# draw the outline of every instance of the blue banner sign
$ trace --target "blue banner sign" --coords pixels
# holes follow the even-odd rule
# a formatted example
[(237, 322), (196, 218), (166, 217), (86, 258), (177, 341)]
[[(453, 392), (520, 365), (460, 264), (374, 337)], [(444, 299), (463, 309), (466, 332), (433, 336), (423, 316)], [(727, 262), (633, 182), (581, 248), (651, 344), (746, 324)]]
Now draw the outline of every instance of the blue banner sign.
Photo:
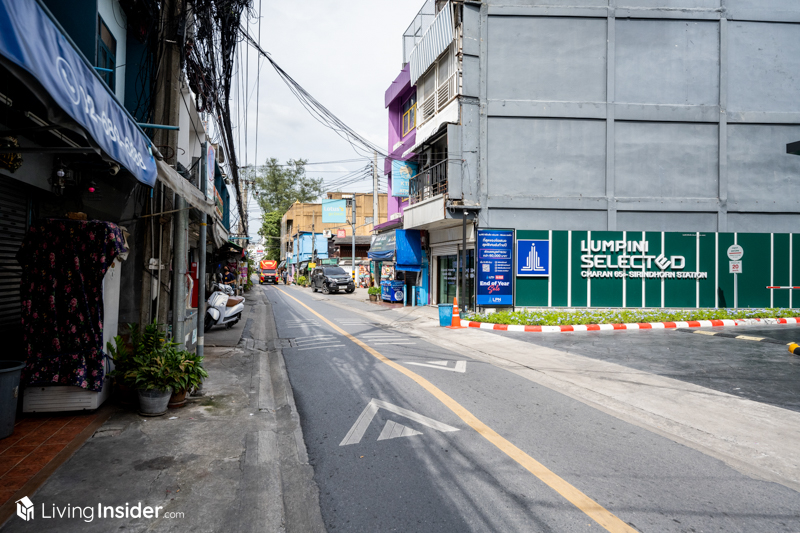
[(524, 277), (534, 277), (541, 276), (545, 277), (550, 275), (550, 240), (542, 240), (520, 239), (517, 243), (516, 275)]
[(502, 229), (478, 229), (477, 236), (477, 245), (478, 249), (477, 260), (477, 305), (495, 307), (513, 305), (513, 265), (514, 231)]
[(404, 289), (405, 281), (387, 281), (381, 281), (381, 292), (382, 300), (392, 302), (401, 302), (404, 298)]
[(392, 160), (392, 197), (409, 197), (409, 179), (417, 174), (417, 164), (404, 161)]
[(58, 107), (83, 127), (102, 150), (134, 175), (139, 181), (152, 187), (155, 183), (157, 174), (156, 163), (150, 151), (149, 141), (112, 95), (109, 89), (92, 68), (83, 59), (34, 0), (0, 0), (0, 54), (7, 61), (24, 70), (35, 78)]
[(322, 223), (347, 223), (347, 200), (322, 200)]

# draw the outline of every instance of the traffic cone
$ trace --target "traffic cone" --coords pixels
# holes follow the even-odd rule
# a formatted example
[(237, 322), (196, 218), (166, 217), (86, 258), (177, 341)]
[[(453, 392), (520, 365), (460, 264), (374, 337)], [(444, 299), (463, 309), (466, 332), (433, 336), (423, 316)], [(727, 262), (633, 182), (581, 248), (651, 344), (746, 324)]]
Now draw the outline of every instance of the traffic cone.
[(457, 298), (454, 298), (452, 319), (451, 324), (447, 329), (462, 329), (458, 305)]

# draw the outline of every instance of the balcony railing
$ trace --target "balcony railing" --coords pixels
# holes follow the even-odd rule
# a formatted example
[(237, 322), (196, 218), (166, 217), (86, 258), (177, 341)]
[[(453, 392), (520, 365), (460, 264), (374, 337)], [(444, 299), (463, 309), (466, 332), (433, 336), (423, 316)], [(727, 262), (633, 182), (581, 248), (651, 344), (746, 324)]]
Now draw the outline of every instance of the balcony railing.
[(444, 160), (410, 178), (409, 183), (409, 200), (411, 205), (415, 204), (427, 199), (447, 192), (447, 160)]

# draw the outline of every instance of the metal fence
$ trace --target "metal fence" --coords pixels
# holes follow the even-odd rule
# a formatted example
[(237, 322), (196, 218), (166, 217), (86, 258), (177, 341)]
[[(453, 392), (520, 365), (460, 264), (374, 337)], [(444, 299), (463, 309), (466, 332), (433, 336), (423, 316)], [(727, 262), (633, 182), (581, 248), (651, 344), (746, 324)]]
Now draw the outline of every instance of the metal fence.
[(409, 182), (409, 194), (410, 204), (414, 204), (443, 193), (447, 192), (447, 160), (444, 160), (421, 172), (411, 178)]

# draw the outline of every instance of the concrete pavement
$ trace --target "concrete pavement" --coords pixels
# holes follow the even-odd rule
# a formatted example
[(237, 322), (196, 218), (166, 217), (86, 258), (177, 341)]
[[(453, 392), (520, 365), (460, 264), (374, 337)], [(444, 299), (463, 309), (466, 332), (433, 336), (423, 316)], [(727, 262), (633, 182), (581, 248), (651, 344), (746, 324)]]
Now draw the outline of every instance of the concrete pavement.
[[(384, 310), (367, 302), (355, 292), (354, 295), (332, 295), (324, 297), (326, 303), (344, 308), (384, 324), (421, 337), (433, 344), (494, 365), (578, 400), (620, 419), (656, 433), (720, 459), (739, 471), (755, 478), (776, 482), (800, 491), (800, 413), (755, 401), (608, 361), (535, 344), (554, 341), (552, 337), (521, 333), (527, 340), (520, 340), (513, 335), (468, 329), (454, 330), (439, 327), (435, 307), (411, 307)], [(615, 332), (552, 334), (565, 341), (569, 335), (571, 340), (607, 337)], [(621, 332), (617, 337), (635, 335), (657, 342), (665, 338), (652, 331)]]
[[(34, 503), (35, 519), (26, 523), (14, 515), (3, 527), (3, 531), (143, 531), (195, 531), (199, 532), (234, 531), (323, 531), (316, 486), (313, 482), (295, 406), (268, 302), (256, 289), (248, 294), (244, 321), (231, 330), (222, 330), (224, 338), (244, 336), (238, 347), (207, 347), (205, 365), (209, 373), (203, 396), (191, 400), (186, 408), (171, 410), (164, 417), (146, 418), (122, 409), (112, 417), (34, 494), (28, 495)], [(99, 518), (97, 505), (112, 506), (136, 505), (139, 501), (145, 506), (162, 506), (159, 518)], [(83, 518), (44, 518), (53, 515), (53, 505), (62, 509), (67, 506), (93, 509), (91, 522)]]

